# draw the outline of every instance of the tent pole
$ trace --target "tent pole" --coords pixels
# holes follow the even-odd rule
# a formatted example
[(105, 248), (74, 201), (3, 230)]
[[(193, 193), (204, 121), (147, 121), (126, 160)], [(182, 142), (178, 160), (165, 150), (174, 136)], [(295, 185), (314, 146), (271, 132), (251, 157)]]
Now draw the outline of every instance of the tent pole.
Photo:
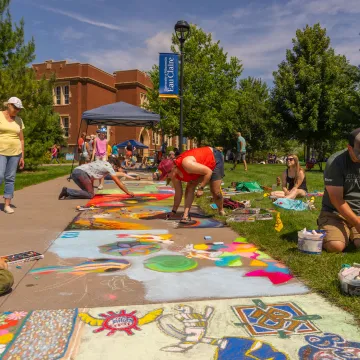
[[(75, 157), (76, 152), (78, 145), (78, 141), (80, 137), (82, 123), (83, 119), (81, 117), (81, 120), (78, 133), (76, 144), (74, 148), (74, 155), (73, 159), (70, 173), (68, 178), (67, 179), (70, 183), (72, 172), (73, 172)], [(87, 125), (86, 132), (88, 127), (88, 122)]]

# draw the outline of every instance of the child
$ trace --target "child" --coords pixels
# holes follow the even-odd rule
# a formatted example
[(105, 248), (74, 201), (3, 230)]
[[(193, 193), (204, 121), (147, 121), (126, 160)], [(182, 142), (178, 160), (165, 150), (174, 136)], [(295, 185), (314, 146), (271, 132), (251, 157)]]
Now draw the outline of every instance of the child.
[(7, 294), (5, 293), (9, 292), (14, 283), (14, 279), (12, 274), (8, 269), (8, 265), (5, 261), (5, 260), (0, 258), (0, 295)]
[[(99, 130), (97, 130), (98, 136), (94, 141), (93, 151), (92, 156), (92, 161), (97, 160), (106, 161), (108, 160), (107, 153), (107, 147), (106, 130), (107, 129), (103, 128)], [(104, 180), (102, 177), (99, 182), (98, 190), (104, 189), (103, 188)]]

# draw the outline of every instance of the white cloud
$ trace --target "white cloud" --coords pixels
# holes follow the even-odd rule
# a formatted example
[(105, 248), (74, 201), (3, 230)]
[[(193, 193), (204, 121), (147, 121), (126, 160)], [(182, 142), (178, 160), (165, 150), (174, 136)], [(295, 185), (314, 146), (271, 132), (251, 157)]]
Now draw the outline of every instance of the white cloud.
[(360, 0), (313, 0), (306, 3), (304, 0), (302, 3), (305, 10), (306, 11), (313, 14), (326, 14), (335, 15), (341, 13), (349, 13), (351, 14), (360, 13)]
[(163, 31), (159, 32), (152, 37), (147, 39), (145, 42), (146, 44), (146, 51), (149, 55), (153, 53), (165, 52), (169, 52), (172, 43), (171, 38), (171, 33)]
[(170, 51), (171, 39), (171, 34), (164, 32), (158, 32), (153, 36), (145, 40), (145, 47), (136, 47), (125, 50), (113, 50), (99, 49), (95, 52), (85, 52), (81, 53), (81, 56), (86, 62), (110, 72), (117, 70), (133, 69), (137, 68), (144, 71), (150, 70), (153, 65), (158, 62), (158, 54), (161, 52), (166, 52)]
[(228, 55), (236, 56), (242, 61), (246, 75), (250, 73), (255, 76), (264, 75), (267, 79), (272, 71), (276, 70), (279, 63), (286, 58), (286, 49), (292, 48), (292, 40), (296, 35), (297, 29), (320, 22), (321, 26), (326, 27), (329, 35), (332, 40), (332, 45), (338, 53), (345, 54), (352, 64), (360, 64), (360, 54), (358, 50), (360, 42), (357, 23), (349, 21), (349, 17), (356, 13), (360, 13), (360, 0), (291, 0), (284, 4), (273, 4), (261, 7), (258, 2), (254, 2), (249, 5), (238, 8), (213, 18), (201, 20), (198, 25), (206, 31), (215, 33)]
[(113, 24), (96, 21), (85, 17), (79, 14), (74, 13), (55, 8), (43, 6), (40, 6), (42, 9), (66, 16), (75, 20), (95, 26), (113, 30), (125, 32), (127, 29)]
[(59, 32), (59, 36), (61, 40), (66, 41), (78, 40), (83, 39), (86, 35), (85, 33), (75, 30), (73, 27), (69, 26), (64, 29), (64, 30)]
[[(286, 58), (286, 49), (292, 48), (292, 41), (298, 28), (304, 28), (307, 24), (312, 25), (318, 22), (328, 30), (328, 34), (332, 40), (332, 45), (338, 53), (345, 54), (354, 65), (360, 63), (360, 54), (358, 50), (360, 42), (359, 31), (354, 15), (360, 13), (360, 0), (292, 0), (280, 5), (276, 2), (269, 2), (259, 6), (260, 1), (254, 1), (247, 5), (225, 10), (222, 14), (216, 14), (206, 17), (204, 13), (198, 14), (190, 13), (186, 19), (199, 26), (205, 31), (213, 34), (213, 41), (220, 40), (225, 51), (231, 56), (236, 56), (242, 61), (245, 71), (244, 76), (250, 75), (258, 77), (262, 76), (266, 80), (270, 80), (272, 71), (276, 70), (279, 63)], [(97, 27), (94, 37), (87, 36), (89, 40), (76, 50), (72, 48), (67, 52), (75, 55), (78, 60), (88, 62), (105, 70), (111, 72), (116, 70), (138, 68), (142, 70), (149, 70), (158, 60), (158, 53), (170, 51), (171, 35), (173, 28), (171, 21), (162, 20), (155, 22), (147, 21), (143, 17), (119, 19), (119, 25), (96, 21), (78, 14), (54, 8), (45, 7), (46, 10), (66, 16), (77, 21), (93, 25)], [(75, 32), (74, 28), (70, 27), (65, 29), (61, 35), (64, 40), (80, 40), (84, 34)], [(119, 35), (120, 30), (124, 34)]]

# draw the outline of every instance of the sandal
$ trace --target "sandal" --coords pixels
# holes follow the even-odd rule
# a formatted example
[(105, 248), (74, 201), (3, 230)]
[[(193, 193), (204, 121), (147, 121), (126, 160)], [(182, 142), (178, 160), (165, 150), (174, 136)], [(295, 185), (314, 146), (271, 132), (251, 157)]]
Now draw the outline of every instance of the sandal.
[(191, 216), (189, 215), (186, 217), (183, 216), (181, 220), (179, 222), (182, 224), (191, 224), (192, 222)]

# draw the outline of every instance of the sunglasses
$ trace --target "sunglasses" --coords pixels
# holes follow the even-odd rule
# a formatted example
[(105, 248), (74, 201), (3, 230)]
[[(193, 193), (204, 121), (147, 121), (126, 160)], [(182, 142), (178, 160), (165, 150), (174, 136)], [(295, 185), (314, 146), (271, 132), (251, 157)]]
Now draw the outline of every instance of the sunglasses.
[(293, 158), (287, 158), (286, 161), (293, 161), (295, 159)]

